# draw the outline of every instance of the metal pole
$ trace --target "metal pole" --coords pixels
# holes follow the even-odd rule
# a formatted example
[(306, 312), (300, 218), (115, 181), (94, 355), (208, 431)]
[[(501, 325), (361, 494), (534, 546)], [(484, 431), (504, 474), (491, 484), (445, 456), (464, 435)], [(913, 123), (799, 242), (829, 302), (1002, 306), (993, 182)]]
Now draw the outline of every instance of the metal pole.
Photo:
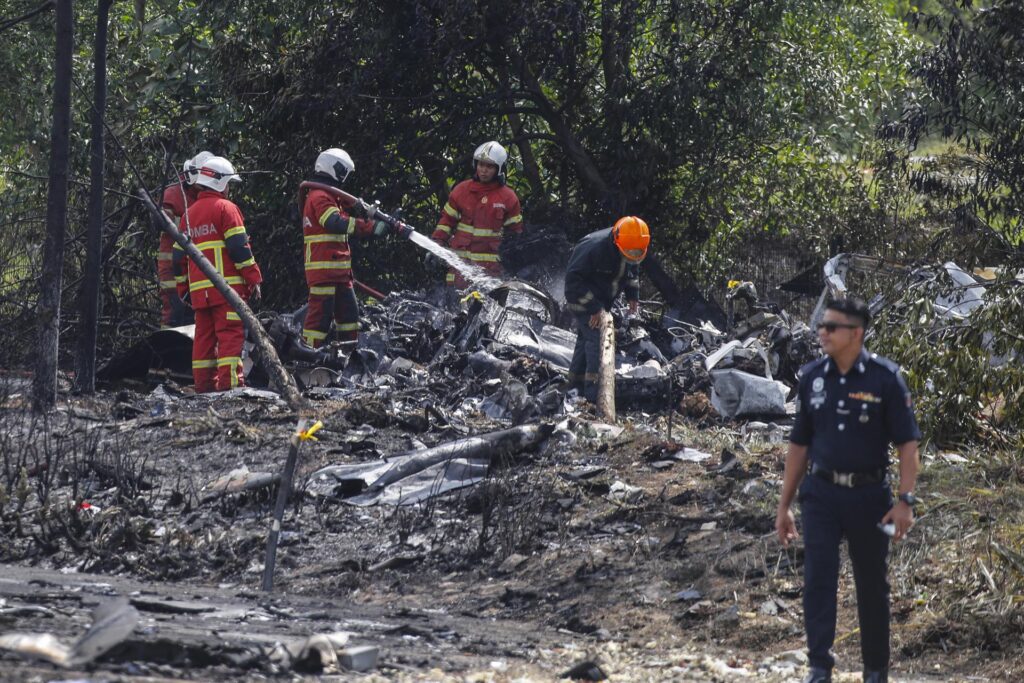
[(265, 562), (261, 589), (265, 592), (273, 591), (273, 578), (276, 561), (276, 555), (284, 512), (287, 505), (291, 490), (301, 441), (301, 437), (306, 427), (306, 418), (299, 421), (295, 432), (292, 436), (287, 459), (280, 479), (272, 522), (266, 545)]

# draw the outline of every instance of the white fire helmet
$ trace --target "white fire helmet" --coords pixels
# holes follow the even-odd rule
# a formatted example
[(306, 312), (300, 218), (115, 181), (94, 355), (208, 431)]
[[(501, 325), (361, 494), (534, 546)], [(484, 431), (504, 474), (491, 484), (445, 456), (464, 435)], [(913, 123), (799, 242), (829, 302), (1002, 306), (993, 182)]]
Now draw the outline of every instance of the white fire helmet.
[(475, 151), (473, 155), (474, 164), (473, 162), (474, 171), (477, 162), (483, 161), (494, 164), (498, 167), (498, 173), (500, 177), (504, 172), (504, 165), (507, 160), (508, 156), (507, 152), (503, 146), (496, 141), (488, 141), (479, 146)]
[(315, 163), (315, 172), (324, 174), (336, 180), (339, 185), (343, 183), (350, 173), (354, 171), (355, 166), (353, 161), (348, 153), (342, 149), (338, 148), (330, 148), (320, 153)]
[(224, 192), (230, 181), (240, 182), (241, 178), (236, 173), (231, 163), (223, 157), (214, 156), (207, 159), (200, 167), (194, 184), (219, 192)]
[(214, 157), (213, 153), (206, 151), (202, 151), (194, 157), (185, 161), (183, 165), (183, 171), (186, 184), (191, 185), (195, 183), (199, 169), (205, 162)]

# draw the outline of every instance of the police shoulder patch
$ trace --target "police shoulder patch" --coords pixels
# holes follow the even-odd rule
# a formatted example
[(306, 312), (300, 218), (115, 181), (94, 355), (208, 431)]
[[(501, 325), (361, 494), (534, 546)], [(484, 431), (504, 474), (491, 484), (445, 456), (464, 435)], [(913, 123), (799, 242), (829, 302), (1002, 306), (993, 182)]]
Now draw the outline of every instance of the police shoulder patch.
[(824, 363), (827, 361), (827, 356), (810, 362), (801, 367), (796, 376), (801, 379), (810, 375)]
[(879, 355), (877, 353), (873, 353), (868, 357), (871, 361), (895, 374), (899, 373), (900, 367), (897, 363)]

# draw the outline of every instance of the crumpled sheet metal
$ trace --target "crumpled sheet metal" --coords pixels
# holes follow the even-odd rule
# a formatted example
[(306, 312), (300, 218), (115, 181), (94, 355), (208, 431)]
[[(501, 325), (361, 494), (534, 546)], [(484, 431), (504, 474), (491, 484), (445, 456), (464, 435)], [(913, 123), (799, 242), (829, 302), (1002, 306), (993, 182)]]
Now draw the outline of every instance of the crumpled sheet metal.
[(338, 491), (363, 490), (367, 492), (342, 499), (345, 503), (362, 507), (377, 505), (405, 506), (420, 503), (449, 492), (474, 485), (485, 477), (490, 464), (490, 460), (457, 458), (433, 464), (383, 488), (374, 488), (381, 477), (399, 463), (408, 461), (413, 455), (393, 457), (390, 461), (331, 466), (315, 472), (310, 489), (322, 494), (329, 495)]
[(538, 323), (532, 326), (527, 324), (507, 325), (502, 328), (502, 334), (496, 339), (501, 343), (511, 346), (528, 355), (548, 363), (554, 368), (563, 372), (567, 372), (571, 361), (576, 340), (575, 333), (553, 325)]
[(934, 303), (936, 310), (945, 316), (962, 319), (967, 317), (976, 309), (984, 305), (986, 292), (986, 288), (980, 285), (976, 279), (953, 262), (946, 262), (943, 267), (950, 278), (958, 287), (947, 296), (940, 296), (935, 299)]
[(138, 611), (123, 597), (99, 605), (94, 611), (90, 628), (71, 646), (66, 645), (51, 634), (9, 633), (0, 636), (0, 649), (8, 650), (30, 658), (43, 660), (65, 668), (81, 666), (92, 661), (126, 639), (134, 631), (139, 619)]
[(311, 476), (310, 490), (321, 495), (359, 493), (343, 499), (347, 503), (359, 506), (383, 504), (399, 506), (416, 504), (449, 492), (474, 485), (486, 476), (492, 456), (504, 452), (518, 452), (535, 448), (554, 431), (553, 425), (524, 425), (497, 432), (469, 437), (433, 447), (393, 456), (384, 461), (330, 466), (319, 470)]

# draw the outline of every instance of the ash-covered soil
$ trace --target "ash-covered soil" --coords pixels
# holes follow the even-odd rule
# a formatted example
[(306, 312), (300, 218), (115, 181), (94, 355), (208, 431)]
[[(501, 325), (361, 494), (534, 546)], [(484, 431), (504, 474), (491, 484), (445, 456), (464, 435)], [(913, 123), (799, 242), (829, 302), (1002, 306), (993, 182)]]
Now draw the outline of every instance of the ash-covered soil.
[[(313, 413), (325, 426), (301, 448), (297, 492), (287, 511), (272, 595), (259, 590), (275, 486), (218, 496), (208, 485), (234, 470), (274, 474), (281, 470), (298, 417), (267, 391), (196, 397), (168, 382), (153, 390), (141, 385), (88, 398), (64, 395), (58, 411), (42, 419), (27, 411), (24, 382), (9, 377), (0, 407), (0, 446), (3, 450), (0, 532), (0, 632), (47, 632), (71, 642), (89, 626), (91, 609), (114, 594), (129, 597), (141, 617), (133, 635), (90, 664), (67, 671), (8, 653), (0, 657), (3, 680), (260, 680), (315, 675), (316, 668), (274, 658), (275, 645), (320, 633), (347, 632), (351, 643), (379, 648), (378, 664), (369, 673), (340, 673), (338, 680), (554, 680), (575, 665), (592, 661), (613, 681), (799, 681), (802, 677), (801, 548), (781, 549), (772, 530), (785, 446), (774, 428), (676, 420), (670, 441), (666, 416), (639, 413), (620, 416), (621, 431), (600, 425), (582, 409), (572, 409), (559, 431), (538, 451), (497, 456), (485, 481), (414, 507), (356, 507), (343, 502), (344, 492), (314, 494), (309, 475), (324, 465), (367, 461), (509, 426), (486, 418), (460, 396), (434, 411), (416, 408), (419, 388), (354, 391), (343, 397), (313, 399)], [(893, 680), (1020, 680), (1019, 646), (995, 619), (987, 642), (932, 609), (927, 593), (941, 590), (948, 569), (928, 554), (928, 517), (893, 558), (894, 643)], [(837, 650), (842, 680), (859, 680), (859, 653), (852, 579), (847, 565), (841, 588)]]

